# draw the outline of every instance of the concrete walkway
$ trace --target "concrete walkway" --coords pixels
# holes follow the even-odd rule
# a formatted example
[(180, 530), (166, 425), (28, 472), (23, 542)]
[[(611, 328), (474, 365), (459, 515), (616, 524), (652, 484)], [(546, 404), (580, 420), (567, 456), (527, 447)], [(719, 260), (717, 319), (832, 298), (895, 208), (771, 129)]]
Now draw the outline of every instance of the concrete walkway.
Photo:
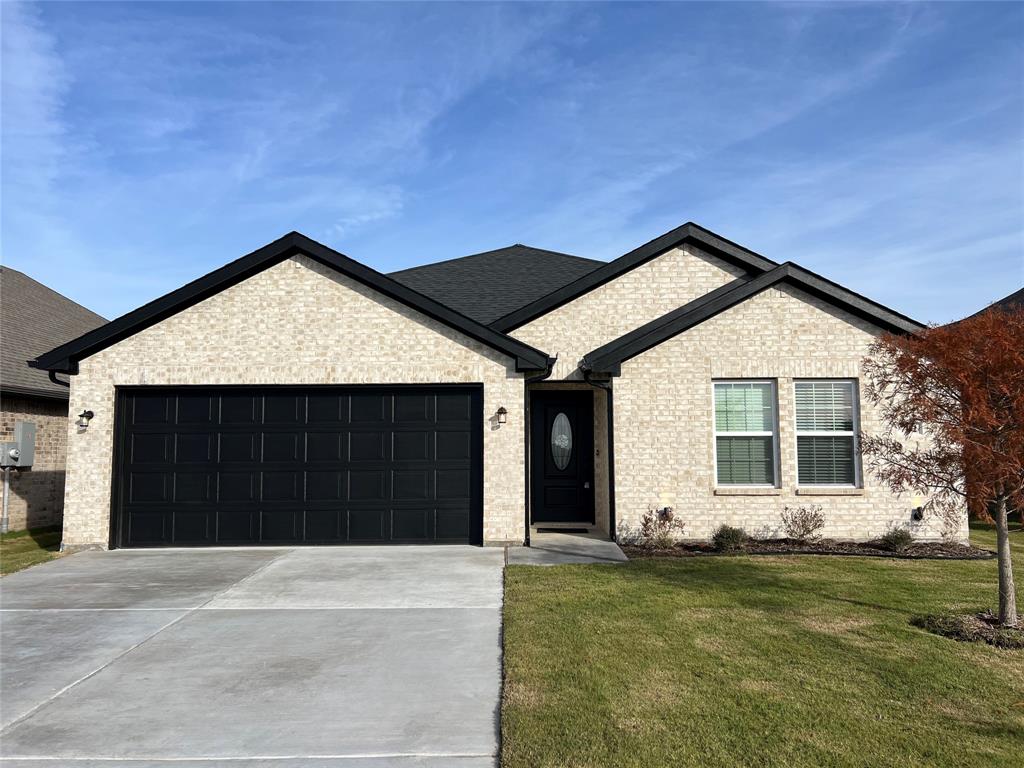
[(343, 548), (122, 551), (81, 553), (0, 579), (0, 754), (2, 767), (67, 765), (97, 768), (187, 765), (191, 768), (337, 766), (368, 768), (395, 766), (478, 768), (496, 765), (501, 677), (500, 633), (503, 551), (470, 547)]
[(603, 534), (591, 533), (533, 532), (531, 536), (531, 547), (509, 548), (508, 564), (536, 565), (585, 564), (619, 563), (629, 560), (616, 543), (609, 540)]

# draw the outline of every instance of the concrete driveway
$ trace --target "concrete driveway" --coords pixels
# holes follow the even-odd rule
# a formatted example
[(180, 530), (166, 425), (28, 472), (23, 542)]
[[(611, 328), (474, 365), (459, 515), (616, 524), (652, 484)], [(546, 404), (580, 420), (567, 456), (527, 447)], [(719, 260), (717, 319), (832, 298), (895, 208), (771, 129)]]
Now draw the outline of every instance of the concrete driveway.
[(468, 547), (342, 548), (125, 551), (82, 553), (0, 579), (0, 684), (0, 753), (3, 767), (56, 765), (138, 767), (182, 764), (194, 768), (238, 766), (379, 768), (389, 766), (476, 768), (497, 763), (503, 550)]

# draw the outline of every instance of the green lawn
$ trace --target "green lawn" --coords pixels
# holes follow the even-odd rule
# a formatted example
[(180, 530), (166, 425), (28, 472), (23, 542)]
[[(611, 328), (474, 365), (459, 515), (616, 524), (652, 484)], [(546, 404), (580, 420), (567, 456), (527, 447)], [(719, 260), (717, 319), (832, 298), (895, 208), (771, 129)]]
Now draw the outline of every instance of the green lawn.
[(28, 531), (15, 531), (0, 536), (0, 575), (8, 574), (57, 557), (61, 539), (61, 528), (45, 528)]
[[(502, 716), (502, 767), (541, 766), (1020, 766), (1024, 757), (1024, 653), (939, 638), (907, 624), (913, 613), (976, 610), (996, 605), (995, 561), (920, 561), (841, 557), (736, 557), (641, 559), (622, 566), (509, 567), (506, 572), (504, 644), (506, 675)], [(1024, 532), (1013, 533), (1017, 588), (1024, 586)], [(994, 549), (994, 534), (975, 528), (974, 542)]]

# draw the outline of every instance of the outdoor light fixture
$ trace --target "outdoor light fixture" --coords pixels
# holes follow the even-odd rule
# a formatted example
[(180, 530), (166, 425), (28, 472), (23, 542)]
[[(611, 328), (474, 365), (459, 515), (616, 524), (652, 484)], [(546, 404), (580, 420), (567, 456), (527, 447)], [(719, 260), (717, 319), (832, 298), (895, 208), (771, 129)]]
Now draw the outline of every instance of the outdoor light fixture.
[(84, 410), (79, 416), (76, 425), (83, 430), (87, 428), (91, 419), (95, 416), (93, 410)]
[(497, 424), (505, 424), (507, 421), (507, 408), (503, 407), (499, 407), (496, 413), (497, 417)]

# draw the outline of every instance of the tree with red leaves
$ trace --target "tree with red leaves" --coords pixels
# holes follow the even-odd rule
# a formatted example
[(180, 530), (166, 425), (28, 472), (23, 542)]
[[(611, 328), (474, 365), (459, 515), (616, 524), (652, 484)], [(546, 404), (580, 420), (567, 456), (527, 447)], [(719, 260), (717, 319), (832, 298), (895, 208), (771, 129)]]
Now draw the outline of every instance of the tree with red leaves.
[(861, 436), (861, 446), (872, 471), (895, 492), (910, 490), (927, 497), (924, 511), (943, 515), (947, 520), (964, 514), (964, 509), (996, 527), (999, 582), (999, 621), (1002, 626), (1017, 627), (1018, 619), (1010, 550), (1008, 517), (1011, 509), (1024, 509), (1024, 309), (1007, 310), (995, 307), (948, 326), (932, 327), (913, 335), (883, 335), (873, 344), (864, 365), (867, 397), (878, 407), (885, 430), (879, 434)]

